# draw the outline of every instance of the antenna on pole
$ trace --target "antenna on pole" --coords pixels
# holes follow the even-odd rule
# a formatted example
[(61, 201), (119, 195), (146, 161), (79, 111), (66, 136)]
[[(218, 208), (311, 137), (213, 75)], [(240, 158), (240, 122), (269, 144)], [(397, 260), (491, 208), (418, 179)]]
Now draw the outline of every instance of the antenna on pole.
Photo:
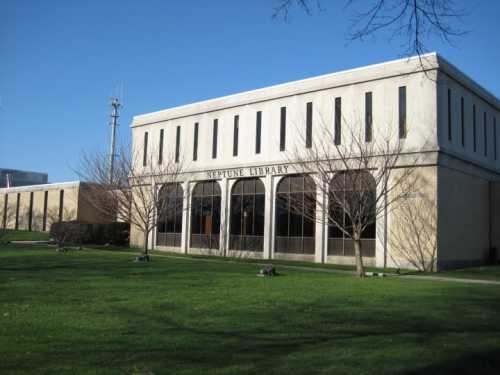
[(114, 167), (114, 163), (116, 154), (115, 153), (115, 148), (116, 128), (118, 125), (119, 109), (121, 106), (119, 99), (116, 97), (112, 97), (111, 100), (111, 141), (109, 159), (109, 164), (108, 177), (109, 183), (113, 183)]

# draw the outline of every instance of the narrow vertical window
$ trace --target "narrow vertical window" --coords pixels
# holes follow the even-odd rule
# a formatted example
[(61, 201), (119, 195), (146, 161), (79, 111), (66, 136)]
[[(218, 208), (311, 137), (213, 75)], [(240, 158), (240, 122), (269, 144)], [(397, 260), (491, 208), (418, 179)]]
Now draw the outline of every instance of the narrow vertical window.
[(494, 160), (497, 160), (497, 129), (496, 118), (494, 118), (493, 121), (493, 137), (494, 145), (493, 143), (494, 153)]
[(180, 152), (180, 141), (181, 131), (180, 126), (177, 126), (176, 131), (176, 139), (175, 158), (175, 162), (177, 163), (179, 162)]
[(262, 117), (262, 112), (260, 111), (258, 111), (256, 115), (256, 139), (255, 150), (256, 154), (260, 154), (261, 150), (261, 137)]
[(164, 135), (164, 129), (161, 129), (160, 132), (159, 149), (159, 156), (158, 163), (161, 164), (162, 164), (163, 160), (163, 153)]
[(143, 155), (143, 166), (146, 166), (147, 164), (147, 156), (148, 138), (148, 132), (145, 132), (144, 135)]
[(280, 114), (280, 151), (284, 151), (285, 150), (286, 140), (286, 107), (281, 107)]
[(367, 142), (371, 142), (372, 140), (372, 92), (366, 92), (365, 95), (365, 141)]
[(311, 148), (312, 146), (312, 136), (313, 116), (313, 104), (312, 102), (308, 102), (306, 106), (306, 148)]
[(407, 130), (406, 107), (406, 86), (403, 86), (399, 87), (399, 107), (398, 105), (399, 111), (399, 138), (402, 139), (406, 138), (407, 134)]
[(477, 106), (473, 105), (473, 151), (476, 152), (477, 148), (477, 132), (476, 115), (476, 107)]
[(461, 97), (461, 142), (463, 147), (465, 147), (465, 114), (464, 99), (465, 98)]
[(28, 215), (28, 230), (31, 231), (32, 229), (33, 211), (34, 192), (30, 192), (29, 212)]
[(234, 119), (233, 138), (233, 156), (237, 156), (238, 154), (239, 131), (239, 116), (235, 114)]
[(341, 110), (341, 99), (342, 98), (339, 97), (335, 98), (335, 110), (334, 137), (334, 141), (335, 145), (340, 145), (341, 143), (341, 121), (342, 117)]
[(487, 132), (487, 114), (488, 113), (484, 112), (483, 117), (483, 130), (484, 148), (484, 156), (486, 156), (488, 155), (488, 151)]
[(5, 229), (7, 225), (7, 221), (8, 199), (9, 195), (7, 194), (5, 194), (4, 198), (4, 202), (3, 219), (3, 228)]
[(198, 150), (198, 138), (199, 124), (197, 121), (194, 125), (194, 136), (193, 151), (193, 161), (195, 161), (197, 160)]
[(451, 141), (452, 139), (452, 117), (451, 98), (451, 89), (448, 89), (447, 94), (447, 100), (448, 124), (448, 140)]
[(59, 221), (60, 223), (63, 219), (63, 215), (64, 201), (64, 190), (60, 190), (59, 199)]
[(218, 130), (218, 119), (215, 119), (213, 122), (213, 136), (212, 153), (212, 157), (214, 160), (217, 156), (217, 148)]
[(17, 230), (19, 226), (19, 211), (20, 205), (21, 195), (19, 192), (17, 195), (16, 207), (15, 220), (15, 229)]
[(44, 194), (44, 198), (43, 215), (42, 230), (45, 231), (46, 231), (47, 221), (47, 216), (48, 198), (48, 191), (45, 191)]

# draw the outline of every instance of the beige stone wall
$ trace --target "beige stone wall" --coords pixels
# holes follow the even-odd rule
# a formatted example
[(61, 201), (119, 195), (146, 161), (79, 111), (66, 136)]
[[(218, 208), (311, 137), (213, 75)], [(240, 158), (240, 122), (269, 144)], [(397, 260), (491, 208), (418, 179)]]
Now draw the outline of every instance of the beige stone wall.
[(130, 232), (130, 246), (133, 247), (141, 248), (142, 249), (144, 245), (144, 237), (143, 233), (141, 229), (134, 225), (131, 225)]
[(438, 173), (439, 228), (438, 232), (439, 260), (441, 267), (451, 267), (469, 263), (484, 261), (487, 255), (489, 246), (489, 184), (487, 179), (478, 177), (472, 174), (462, 172), (444, 167), (440, 167)]
[(13, 194), (9, 194), (8, 199), (8, 207), (7, 205), (8, 218), (6, 227), (9, 229), (15, 229), (15, 221), (16, 211), (17, 197), (17, 193), (11, 193)]
[[(437, 253), (437, 209), (436, 205), (437, 199), (437, 166), (417, 167), (407, 180), (408, 185), (401, 188), (407, 193), (405, 197), (399, 200), (389, 207), (387, 236), (388, 257), (387, 255), (388, 266), (392, 267), (430, 270), (435, 268)], [(393, 179), (398, 177), (402, 172), (393, 173)], [(383, 239), (383, 234), (377, 237)], [(400, 193), (394, 193), (393, 197)]]
[(45, 191), (35, 191), (34, 194), (33, 210), (32, 229), (34, 231), (43, 231), (43, 223), (44, 207), (44, 203)]

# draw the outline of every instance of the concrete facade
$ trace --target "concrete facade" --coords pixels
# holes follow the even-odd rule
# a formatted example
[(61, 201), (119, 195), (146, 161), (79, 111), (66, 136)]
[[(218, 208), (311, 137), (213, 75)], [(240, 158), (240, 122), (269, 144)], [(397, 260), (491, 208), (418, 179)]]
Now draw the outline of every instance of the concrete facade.
[[(76, 220), (94, 223), (103, 221), (102, 217), (91, 205), (85, 198), (85, 194), (84, 183), (76, 181), (62, 183), (27, 186), (0, 189), (0, 226), (10, 229), (28, 230), (37, 231), (49, 231), (52, 223), (58, 221), (69, 221)], [(62, 207), (60, 204), (62, 200)]]
[[(398, 88), (406, 87), (406, 119), (407, 135), (402, 144), (402, 153), (409, 157), (418, 156), (418, 180), (411, 200), (433, 202), (426, 222), (435, 223), (427, 241), (437, 246), (435, 263), (438, 269), (485, 261), (492, 247), (499, 247), (500, 154), (496, 122), (500, 120), (500, 101), (437, 54), (424, 55), (423, 64), (418, 58), (404, 59), (298, 81), (151, 113), (134, 117), (132, 128), (133, 155), (144, 155), (145, 133), (148, 140), (147, 153), (156, 155), (160, 147), (160, 130), (164, 135), (162, 148), (165, 158), (175, 159), (176, 149), (183, 164), (182, 185), (183, 191), (182, 232), (180, 246), (159, 246), (157, 230), (150, 233), (150, 248), (182, 252), (272, 259), (276, 258), (352, 264), (354, 260), (352, 256), (328, 254), (328, 227), (319, 221), (314, 224), (314, 252), (298, 254), (276, 252), (276, 196), (279, 183), (286, 177), (300, 172), (300, 168), (291, 160), (289, 150), (303, 148), (307, 103), (313, 104), (312, 137), (315, 142), (321, 142), (335, 154), (332, 140), (322, 140), (321, 127), (333, 126), (335, 114), (335, 98), (342, 98), (342, 141), (348, 144), (353, 134), (364, 132), (365, 93), (371, 92), (373, 100), (373, 141), (386, 139), (388, 135), (398, 138), (399, 107)], [(258, 178), (264, 185), (264, 223), (262, 251), (230, 250), (230, 232), (232, 188), (241, 178)], [(191, 225), (193, 190), (198, 182), (216, 180), (220, 190), (220, 231), (218, 248), (193, 247)], [(378, 266), (413, 267), (395, 249), (391, 236), (398, 236), (392, 230), (403, 220), (396, 208), (376, 222), (375, 254), (365, 258), (365, 264)], [(280, 122), (282, 107), (286, 107), (286, 129), (285, 150), (280, 150), (281, 142)], [(256, 123), (259, 111), (261, 122), (261, 151), (256, 153)], [(143, 242), (140, 231), (131, 227), (131, 245), (141, 246)], [(233, 156), (235, 116), (238, 116), (238, 154)], [(217, 154), (213, 156), (214, 120), (217, 120)], [(195, 126), (198, 130), (197, 158), (193, 161)], [(151, 167), (138, 162), (137, 171), (147, 174)], [(317, 200), (327, 199), (318, 195)]]

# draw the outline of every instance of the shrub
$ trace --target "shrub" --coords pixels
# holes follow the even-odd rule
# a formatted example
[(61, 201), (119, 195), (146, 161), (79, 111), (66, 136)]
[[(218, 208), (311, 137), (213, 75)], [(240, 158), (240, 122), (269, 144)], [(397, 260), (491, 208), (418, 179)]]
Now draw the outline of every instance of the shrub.
[(124, 245), (128, 244), (130, 225), (127, 223), (120, 222), (104, 223), (91, 223), (76, 221), (69, 221), (65, 222), (57, 222), (52, 224), (50, 232), (52, 237), (57, 241), (60, 247), (64, 246), (64, 244), (103, 244)]

